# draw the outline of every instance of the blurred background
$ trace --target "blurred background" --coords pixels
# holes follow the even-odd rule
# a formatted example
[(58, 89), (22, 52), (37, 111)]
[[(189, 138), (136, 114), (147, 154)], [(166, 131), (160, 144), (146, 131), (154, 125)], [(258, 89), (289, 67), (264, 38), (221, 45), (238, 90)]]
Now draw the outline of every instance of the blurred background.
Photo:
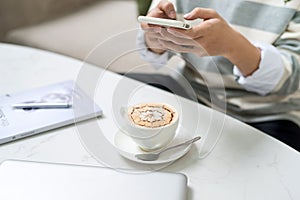
[[(10, 43), (38, 48), (69, 56), (82, 60), (87, 60), (101, 67), (105, 67), (109, 61), (104, 59), (108, 55), (99, 55), (88, 56), (99, 44), (105, 47), (114, 47), (110, 50), (105, 52), (105, 54), (110, 54), (110, 58), (118, 57), (123, 52), (118, 52), (117, 49), (122, 49), (125, 51), (135, 48), (135, 35), (133, 30), (137, 30), (139, 25), (136, 19), (138, 15), (145, 15), (151, 3), (151, 0), (20, 0), (0, 0), (0, 42)], [(137, 56), (135, 52), (130, 55), (126, 56), (112, 66), (110, 66), (110, 70), (122, 73), (128, 71), (130, 66), (143, 63)], [(122, 67), (119, 66), (122, 62)]]

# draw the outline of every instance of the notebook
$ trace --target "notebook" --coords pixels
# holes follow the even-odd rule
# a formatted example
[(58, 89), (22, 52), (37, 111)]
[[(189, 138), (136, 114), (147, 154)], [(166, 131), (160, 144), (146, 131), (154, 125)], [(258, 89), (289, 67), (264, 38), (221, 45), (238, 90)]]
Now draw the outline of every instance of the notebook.
[[(81, 89), (72, 81), (67, 81), (58, 83), (17, 93), (0, 96), (0, 144), (12, 141), (56, 128), (71, 124), (77, 122), (89, 119), (94, 117), (98, 117), (102, 115), (102, 109)], [(14, 108), (13, 105), (23, 103), (23, 104), (30, 103), (64, 103), (66, 102), (73, 106), (65, 108), (58, 108), (22, 109)]]
[(11, 160), (6, 160), (0, 166), (0, 199), (11, 200), (55, 200), (97, 200), (101, 199), (106, 200), (185, 200), (187, 193), (187, 177), (182, 173), (154, 172), (117, 170), (110, 168), (85, 166), (58, 164), (43, 163)]

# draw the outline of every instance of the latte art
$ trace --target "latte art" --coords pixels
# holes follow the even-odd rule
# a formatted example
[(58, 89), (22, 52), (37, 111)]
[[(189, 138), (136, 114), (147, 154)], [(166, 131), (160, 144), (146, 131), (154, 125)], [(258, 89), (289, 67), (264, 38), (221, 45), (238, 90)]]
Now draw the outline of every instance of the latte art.
[(132, 122), (137, 125), (152, 128), (161, 127), (170, 124), (174, 118), (175, 112), (175, 111), (166, 105), (154, 104), (141, 104), (143, 105), (139, 105), (132, 107), (129, 111), (129, 116)]
[(124, 124), (124, 132), (133, 139), (134, 142), (144, 151), (151, 151), (159, 149), (169, 144), (173, 139), (175, 137), (179, 122), (179, 113), (176, 108), (171, 105), (165, 103), (151, 102), (142, 103), (127, 107), (126, 113), (123, 109), (120, 110), (123, 115), (126, 119), (123, 121), (127, 123)]

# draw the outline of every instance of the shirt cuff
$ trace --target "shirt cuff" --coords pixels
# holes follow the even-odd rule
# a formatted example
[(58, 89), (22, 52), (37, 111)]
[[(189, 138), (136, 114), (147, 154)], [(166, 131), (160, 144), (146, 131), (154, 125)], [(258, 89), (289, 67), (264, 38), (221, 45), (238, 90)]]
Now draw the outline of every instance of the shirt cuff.
[(269, 44), (257, 42), (253, 42), (253, 45), (261, 49), (261, 58), (258, 69), (250, 76), (244, 77), (238, 68), (234, 65), (233, 72), (236, 77), (237, 75), (237, 82), (242, 86), (248, 91), (255, 92), (261, 95), (265, 95), (271, 92), (276, 86), (280, 81), (283, 75), (284, 71), (284, 65), (279, 51), (273, 46)]
[(150, 51), (146, 45), (145, 39), (144, 36), (144, 32), (143, 30), (139, 30), (137, 34), (137, 37), (136, 44), (138, 48), (138, 50), (142, 59), (149, 63), (154, 67), (157, 69), (158, 69), (166, 65), (168, 61), (169, 56), (167, 51), (162, 54), (157, 54)]

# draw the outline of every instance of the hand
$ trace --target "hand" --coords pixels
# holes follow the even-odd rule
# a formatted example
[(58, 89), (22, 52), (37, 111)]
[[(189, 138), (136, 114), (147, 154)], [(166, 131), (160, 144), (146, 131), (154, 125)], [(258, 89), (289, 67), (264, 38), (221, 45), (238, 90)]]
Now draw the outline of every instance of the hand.
[[(145, 39), (146, 43), (150, 50), (156, 53), (160, 54), (166, 51), (167, 49), (163, 47), (159, 41), (160, 36), (161, 38), (161, 33), (162, 31), (166, 32), (166, 30), (160, 26), (150, 25), (146, 23), (142, 23), (141, 26), (142, 28), (145, 32)], [(174, 6), (172, 3), (166, 0), (162, 0), (158, 5), (147, 14), (147, 16), (161, 18), (172, 19), (176, 19), (176, 14)]]
[(179, 52), (192, 53), (202, 56), (215, 56), (219, 55), (225, 57), (238, 67), (244, 76), (251, 75), (258, 67), (260, 60), (260, 50), (251, 44), (247, 39), (234, 29), (215, 11), (211, 9), (201, 8), (196, 8), (192, 11), (183, 17), (188, 20), (193, 20), (199, 18), (203, 19), (203, 22), (189, 30), (184, 30), (173, 28), (168, 28), (164, 30), (160, 30), (160, 35), (155, 35), (157, 40), (163, 49), (168, 49)]
[(203, 19), (203, 22), (189, 30), (181, 30), (174, 28), (167, 28), (167, 34), (163, 34), (161, 40), (164, 39), (163, 44), (166, 48), (176, 51), (182, 51), (188, 53), (194, 53), (200, 56), (212, 56), (221, 55), (226, 57), (232, 47), (232, 42), (236, 40), (237, 34), (219, 14), (215, 11), (211, 9), (200, 8), (196, 8), (191, 12), (185, 15), (185, 19), (189, 20), (193, 20), (199, 18)]

